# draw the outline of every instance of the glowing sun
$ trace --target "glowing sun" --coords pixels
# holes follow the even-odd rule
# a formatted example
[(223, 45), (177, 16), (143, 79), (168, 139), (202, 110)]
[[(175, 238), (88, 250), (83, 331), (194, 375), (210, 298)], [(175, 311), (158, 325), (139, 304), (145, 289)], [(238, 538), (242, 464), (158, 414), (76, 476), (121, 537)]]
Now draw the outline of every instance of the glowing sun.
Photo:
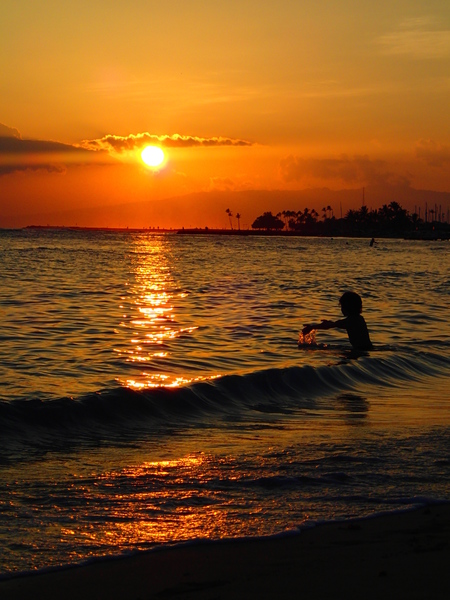
[(141, 158), (145, 164), (151, 167), (156, 167), (162, 164), (164, 160), (165, 156), (163, 150), (156, 146), (146, 146), (141, 153)]

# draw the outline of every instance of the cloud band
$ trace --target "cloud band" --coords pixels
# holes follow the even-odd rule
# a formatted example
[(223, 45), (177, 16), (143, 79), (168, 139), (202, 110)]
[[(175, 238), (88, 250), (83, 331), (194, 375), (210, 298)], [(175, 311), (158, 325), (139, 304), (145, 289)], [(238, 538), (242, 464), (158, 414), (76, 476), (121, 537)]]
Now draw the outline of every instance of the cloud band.
[(193, 136), (185, 136), (177, 134), (160, 136), (144, 132), (145, 133), (131, 134), (127, 136), (107, 135), (99, 139), (89, 140), (85, 140), (79, 145), (83, 148), (95, 151), (101, 150), (112, 151), (120, 153), (142, 148), (147, 145), (155, 145), (167, 148), (206, 147), (222, 146), (237, 147), (253, 146), (252, 142), (246, 140), (218, 137), (205, 138)]

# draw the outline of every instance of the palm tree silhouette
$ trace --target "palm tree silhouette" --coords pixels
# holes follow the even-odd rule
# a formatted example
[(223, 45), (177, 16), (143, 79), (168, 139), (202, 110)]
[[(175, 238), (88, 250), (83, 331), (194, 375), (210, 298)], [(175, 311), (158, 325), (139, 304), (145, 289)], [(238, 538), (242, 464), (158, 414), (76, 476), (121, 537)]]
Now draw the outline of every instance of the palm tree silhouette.
[(233, 216), (231, 211), (228, 207), (225, 212), (227, 213), (229, 218), (231, 230), (233, 229), (232, 222), (231, 217), (232, 219), (232, 215)]
[(240, 221), (241, 215), (240, 213), (236, 213), (236, 218), (238, 222), (238, 229), (240, 232)]
[(285, 216), (287, 220), (287, 224), (286, 229), (294, 229), (295, 223), (295, 219), (297, 215), (298, 214), (294, 211), (290, 210), (287, 210), (283, 212), (285, 212)]

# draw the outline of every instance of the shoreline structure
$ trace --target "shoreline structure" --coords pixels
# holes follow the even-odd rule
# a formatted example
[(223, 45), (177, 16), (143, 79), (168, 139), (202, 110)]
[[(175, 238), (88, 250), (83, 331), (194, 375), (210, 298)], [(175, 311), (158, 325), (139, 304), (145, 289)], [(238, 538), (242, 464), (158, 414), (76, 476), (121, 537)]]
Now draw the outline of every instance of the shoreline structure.
[[(21, 228), (17, 228), (17, 230), (31, 230), (80, 231), (117, 232), (142, 233), (187, 235), (212, 235), (235, 236), (258, 236), (281, 237), (307, 237), (336, 238), (354, 238), (358, 239), (375, 237), (372, 234), (364, 232), (342, 233), (324, 234), (326, 233), (308, 233), (296, 231), (253, 229), (236, 229), (200, 228), (175, 228), (171, 229), (163, 228), (132, 228), (124, 227), (120, 228), (108, 227), (91, 227), (47, 225), (43, 226), (39, 225), (31, 225)], [(379, 239), (403, 239), (412, 240), (435, 241), (439, 240), (444, 241), (450, 240), (450, 228), (445, 229), (426, 231), (418, 231), (405, 234), (388, 232), (384, 234), (377, 233), (376, 237)]]
[(450, 555), (450, 503), (424, 505), (417, 509), (318, 525), (291, 535), (286, 534), (264, 538), (235, 539), (216, 541), (195, 540), (188, 543), (160, 547), (126, 557), (112, 557), (95, 560), (87, 564), (58, 568), (50, 571), (16, 575), (0, 579), (0, 597), (4, 600), (51, 600), (63, 597), (67, 600), (117, 600), (125, 598), (156, 599), (169, 598), (197, 600), (216, 599), (270, 599), (278, 597), (285, 599), (374, 599), (417, 600), (425, 598), (446, 599), (450, 596), (450, 579), (447, 574)]

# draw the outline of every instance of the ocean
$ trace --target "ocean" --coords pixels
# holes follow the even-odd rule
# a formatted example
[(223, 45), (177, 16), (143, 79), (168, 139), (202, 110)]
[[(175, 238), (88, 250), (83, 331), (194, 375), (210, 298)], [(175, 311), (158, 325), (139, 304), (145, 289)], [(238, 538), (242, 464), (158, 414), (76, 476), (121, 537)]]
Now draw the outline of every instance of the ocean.
[[(156, 234), (148, 232), (28, 229), (0, 231), (0, 576), (74, 564), (180, 542), (289, 534), (319, 522), (365, 516), (450, 500), (450, 242), (381, 239), (371, 248), (368, 239)], [(360, 293), (374, 351), (352, 354), (345, 331), (317, 331), (315, 343), (297, 346), (302, 323), (340, 317), (339, 297), (347, 289)]]

